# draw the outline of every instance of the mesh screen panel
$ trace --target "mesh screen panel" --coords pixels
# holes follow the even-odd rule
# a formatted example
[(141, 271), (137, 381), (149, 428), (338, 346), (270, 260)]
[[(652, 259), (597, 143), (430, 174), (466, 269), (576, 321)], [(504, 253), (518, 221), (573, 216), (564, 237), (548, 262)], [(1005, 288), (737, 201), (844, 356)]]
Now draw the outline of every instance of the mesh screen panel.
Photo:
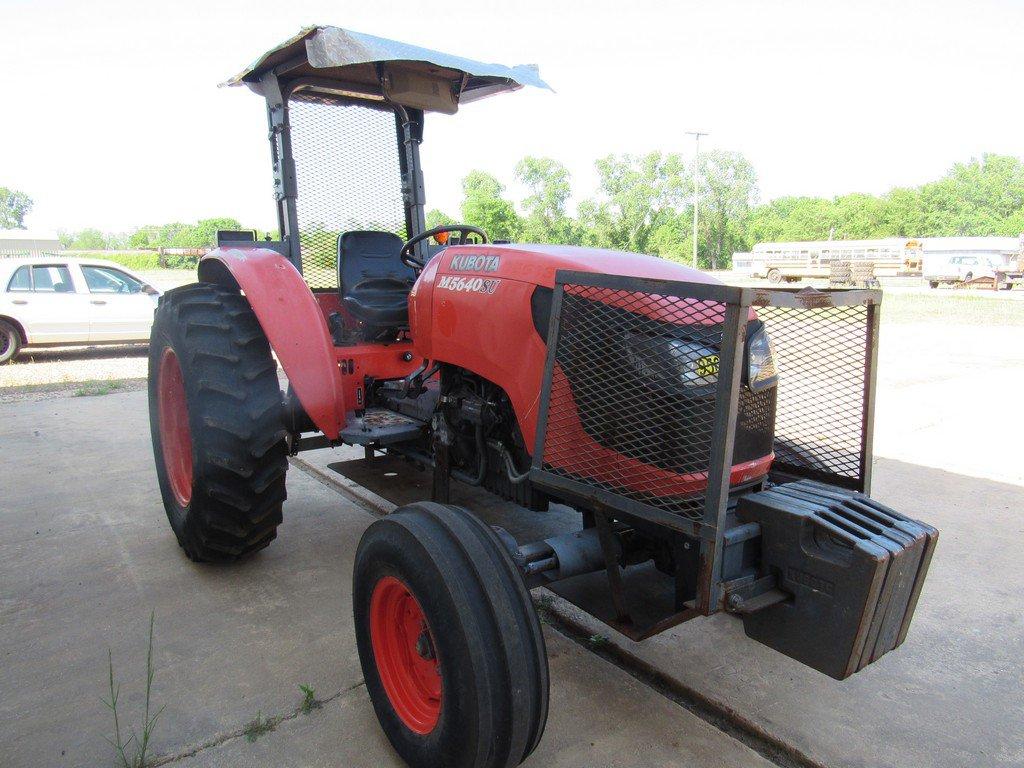
[(340, 233), (357, 230), (377, 230), (393, 232), (406, 239), (399, 147), (394, 113), (358, 105), (342, 105), (317, 96), (295, 94), (289, 101), (290, 133), (297, 180), (297, 209), (304, 277), (311, 288), (338, 288), (337, 244)]
[(775, 362), (779, 373), (775, 434), (776, 469), (788, 467), (832, 474), (851, 479), (860, 478), (864, 411), (865, 373), (867, 360), (868, 309), (865, 305), (810, 308), (769, 306), (756, 308), (758, 317), (764, 322), (772, 342)]
[(712, 430), (715, 416), (718, 365), (723, 333), (724, 303), (580, 285), (566, 285), (561, 307), (542, 456), (543, 470), (696, 520), (702, 518), (707, 474), (710, 466)]

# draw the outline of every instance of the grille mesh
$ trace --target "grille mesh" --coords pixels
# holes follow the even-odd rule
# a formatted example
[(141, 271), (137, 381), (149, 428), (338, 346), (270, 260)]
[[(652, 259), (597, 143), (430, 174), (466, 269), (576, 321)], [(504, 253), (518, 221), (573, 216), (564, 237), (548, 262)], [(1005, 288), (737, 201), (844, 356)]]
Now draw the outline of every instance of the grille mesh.
[(340, 233), (357, 230), (376, 230), (392, 232), (406, 240), (406, 231), (398, 141), (394, 113), (359, 105), (340, 104), (321, 97), (297, 94), (289, 100), (290, 132), (297, 179), (297, 210), (304, 277), (312, 289), (338, 288), (337, 245)]
[(724, 303), (580, 285), (566, 285), (563, 296), (542, 457), (543, 470), (696, 520), (702, 517), (707, 473), (710, 468), (718, 357), (722, 343)]
[(780, 375), (775, 430), (776, 469), (793, 468), (854, 479), (860, 479), (868, 325), (867, 307), (863, 305), (808, 308), (769, 306), (757, 308), (758, 317), (764, 322), (772, 342), (776, 365)]
[[(876, 292), (754, 292), (723, 288), (717, 293), (686, 283), (657, 283), (658, 294), (639, 289), (636, 279), (595, 276), (592, 283), (573, 272), (574, 282), (564, 282), (547, 386), (547, 404), (537, 465), (539, 483), (545, 475), (558, 476), (709, 525), (704, 496), (713, 453), (712, 436), (716, 419), (725, 418), (731, 397), (737, 400), (732, 466), (776, 454), (773, 470), (865, 490), (869, 482), (870, 451), (866, 394), (873, 388), (871, 326), (878, 321), (870, 312), (880, 299)], [(772, 342), (777, 384), (752, 392), (744, 369), (738, 393), (726, 393), (717, 381), (718, 351), (745, 343), (743, 366), (759, 347), (751, 344), (763, 325)], [(726, 301), (746, 308), (752, 300), (758, 320), (725, 329)]]

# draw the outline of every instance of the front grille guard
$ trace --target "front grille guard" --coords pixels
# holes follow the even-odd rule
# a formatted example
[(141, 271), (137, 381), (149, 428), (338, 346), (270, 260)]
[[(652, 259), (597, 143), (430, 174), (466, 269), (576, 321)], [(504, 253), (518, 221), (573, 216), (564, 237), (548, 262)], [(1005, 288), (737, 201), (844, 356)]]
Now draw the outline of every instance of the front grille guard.
[(771, 424), (770, 416), (740, 404), (751, 397), (745, 374), (748, 325), (756, 314), (770, 336), (778, 375), (772, 481), (809, 478), (866, 493), (870, 491), (871, 453), (880, 292), (871, 290), (755, 289), (565, 271), (557, 272), (530, 480), (535, 484), (595, 515), (600, 530), (615, 520), (662, 527), (671, 536), (700, 541), (698, 581), (691, 607), (673, 618), (673, 624), (695, 613), (712, 613), (721, 598), (719, 572), (730, 490), (742, 485), (761, 467), (733, 464), (736, 430)]

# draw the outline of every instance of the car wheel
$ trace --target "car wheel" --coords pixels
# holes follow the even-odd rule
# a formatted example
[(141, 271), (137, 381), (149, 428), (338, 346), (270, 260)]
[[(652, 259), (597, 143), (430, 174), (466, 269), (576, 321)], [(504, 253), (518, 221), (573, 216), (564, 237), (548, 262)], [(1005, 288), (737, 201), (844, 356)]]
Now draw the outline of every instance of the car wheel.
[(774, 284), (778, 284), (782, 282), (783, 277), (781, 273), (778, 269), (773, 269), (768, 270), (767, 277), (768, 281)]
[(17, 329), (11, 324), (5, 321), (0, 321), (0, 363), (6, 362), (14, 358), (20, 350), (21, 346), (21, 336)]
[(973, 279), (973, 274), (972, 272), (968, 272), (965, 276), (964, 278), (964, 282), (971, 282)]
[(939, 281), (934, 281), (934, 280), (928, 282), (929, 288), (933, 289), (937, 289), (939, 286)]

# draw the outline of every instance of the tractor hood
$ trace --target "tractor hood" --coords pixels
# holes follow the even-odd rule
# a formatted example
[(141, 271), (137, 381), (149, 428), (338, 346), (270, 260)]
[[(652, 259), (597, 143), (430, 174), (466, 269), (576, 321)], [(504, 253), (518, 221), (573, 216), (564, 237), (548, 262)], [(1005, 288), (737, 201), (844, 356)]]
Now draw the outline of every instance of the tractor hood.
[(560, 270), (569, 270), (605, 274), (712, 284), (720, 284), (715, 278), (701, 271), (658, 257), (613, 250), (558, 245), (524, 244), (451, 246), (440, 253), (438, 271), (442, 273), (469, 274), (515, 280), (551, 287), (555, 285), (555, 273)]
[(297, 35), (267, 52), (239, 74), (222, 84), (226, 86), (246, 85), (261, 94), (260, 79), (270, 71), (290, 79), (305, 78), (336, 85), (339, 91), (356, 98), (394, 101), (404, 106), (453, 114), (460, 103), (467, 103), (500, 93), (517, 90), (527, 85), (550, 90), (535, 65), (506, 66), (486, 63), (332, 26), (314, 26), (302, 29)]

